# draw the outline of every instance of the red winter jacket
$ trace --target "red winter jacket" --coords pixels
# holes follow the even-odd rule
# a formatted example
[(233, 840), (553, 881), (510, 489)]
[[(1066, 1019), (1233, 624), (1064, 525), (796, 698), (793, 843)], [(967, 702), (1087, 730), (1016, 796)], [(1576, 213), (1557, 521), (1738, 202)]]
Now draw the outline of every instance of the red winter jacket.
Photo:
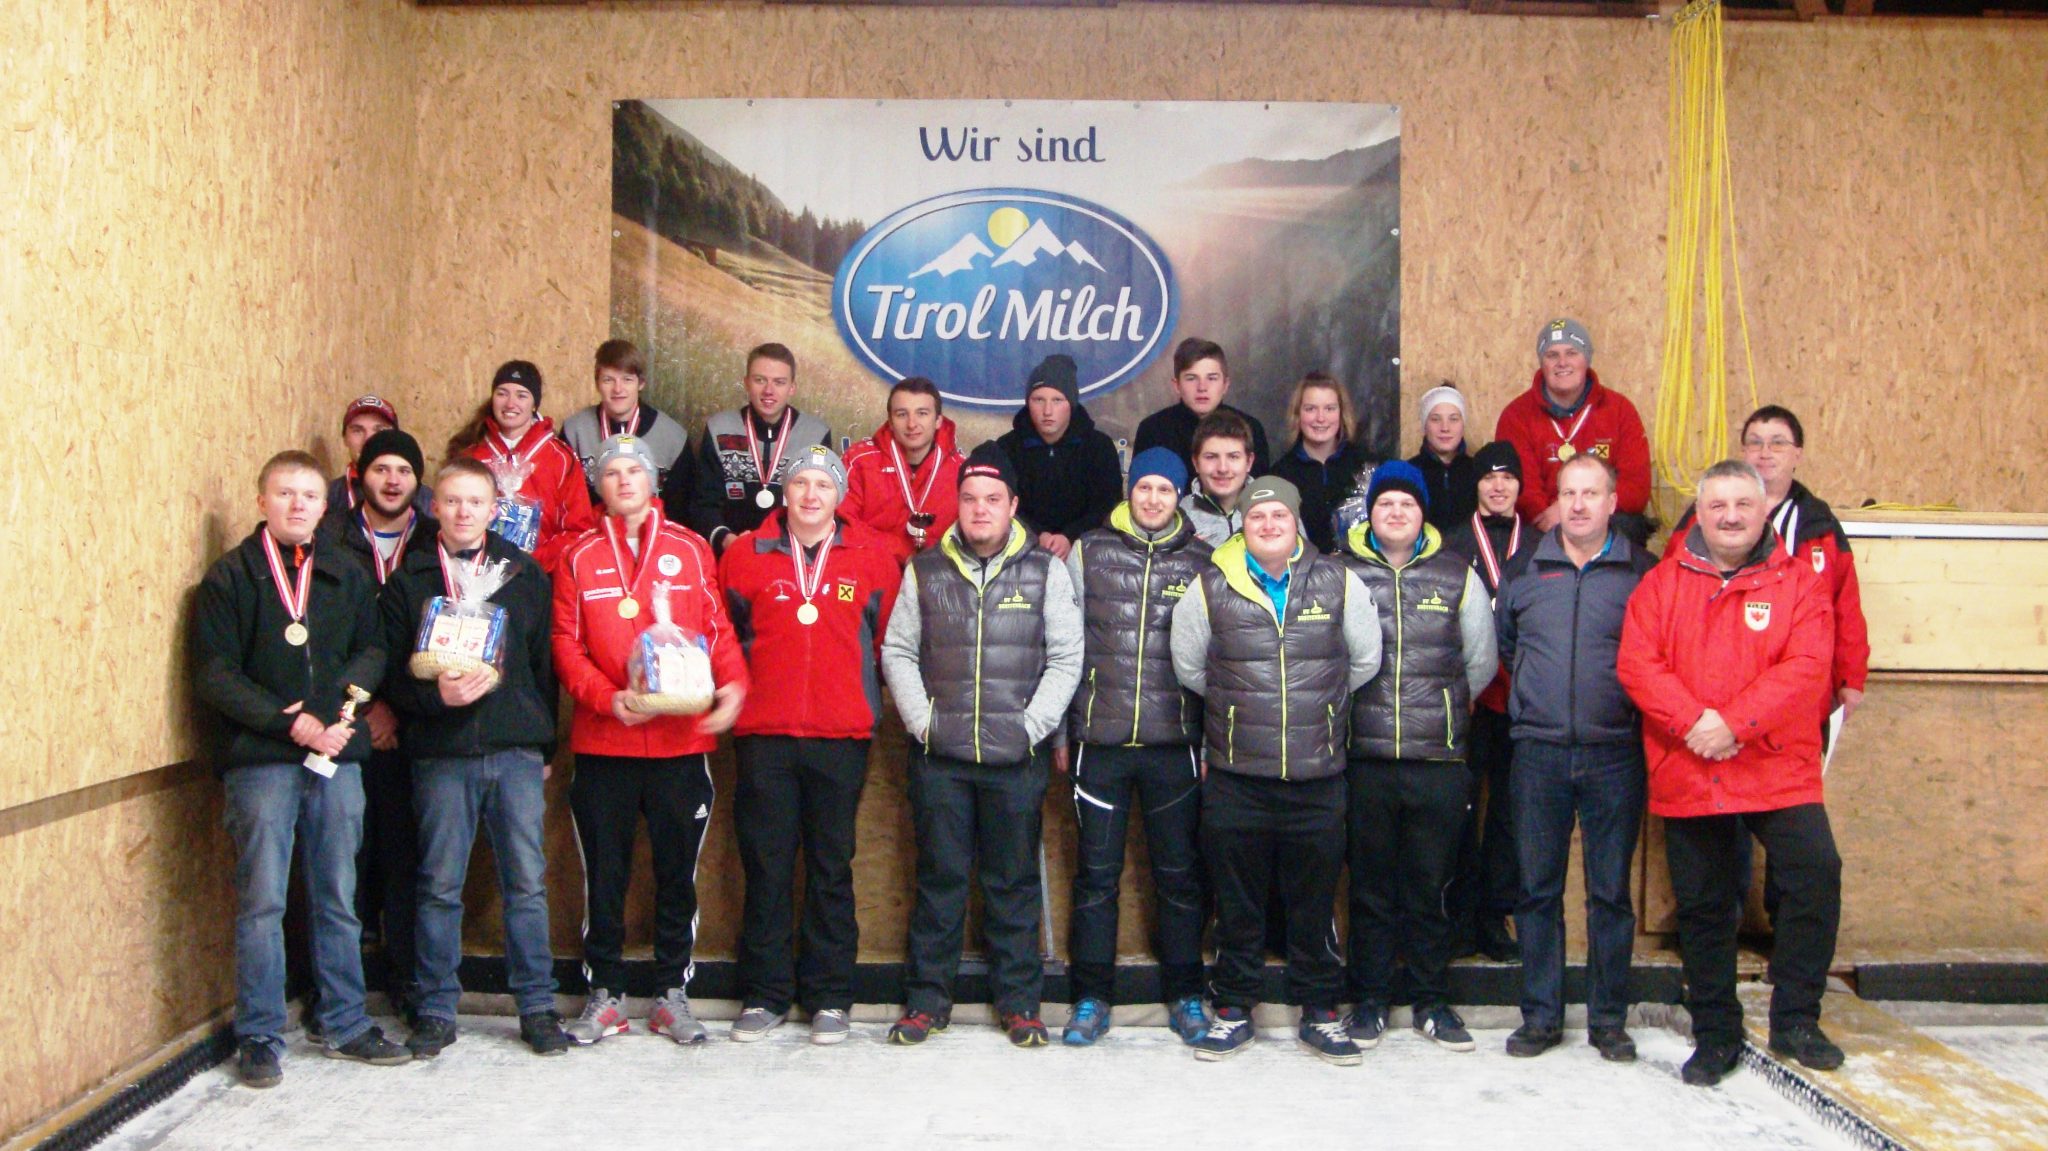
[[(915, 547), (907, 530), (910, 508), (904, 492), (904, 477), (899, 473), (890, 424), (885, 420), (873, 435), (850, 448), (843, 460), (847, 473), (847, 491), (838, 511), (842, 518), (863, 523), (882, 534)], [(928, 546), (934, 545), (957, 518), (957, 475), (964, 458), (957, 447), (955, 423), (949, 418), (940, 417), (933, 447), (922, 462), (910, 470), (908, 482), (912, 494), (922, 495), (929, 480), (930, 494), (924, 501), (924, 510), (936, 517), (924, 536)]]
[[(1706, 816), (1777, 809), (1822, 801), (1822, 735), (1811, 701), (1826, 689), (1833, 643), (1833, 615), (1823, 580), (1807, 565), (1792, 562), (1769, 531), (1745, 565), (1724, 583), (1696, 527), (1680, 546), (1685, 553), (1645, 575), (1629, 601), (1617, 665), (1618, 680), (1642, 712), (1651, 812), (1666, 817)], [(1717, 710), (1741, 744), (1733, 759), (1705, 761), (1687, 748), (1684, 737), (1707, 707)]]
[(559, 556), (584, 532), (595, 526), (599, 518), (592, 505), (583, 468), (573, 449), (556, 436), (552, 422), (543, 416), (530, 425), (518, 443), (507, 448), (493, 425), (479, 442), (464, 454), (487, 463), (507, 455), (529, 458), (533, 470), (518, 493), (540, 502), (543, 515), (533, 556), (543, 569), (552, 573)]
[(1494, 439), (1510, 441), (1516, 448), (1523, 467), (1522, 486), (1516, 509), (1532, 523), (1557, 500), (1556, 475), (1562, 463), (1556, 453), (1581, 413), (1586, 419), (1572, 440), (1575, 450), (1603, 456), (1618, 472), (1617, 512), (1640, 515), (1648, 505), (1652, 485), (1650, 450), (1638, 412), (1628, 398), (1601, 385), (1596, 373), (1588, 368), (1584, 406), (1571, 417), (1553, 417), (1548, 408), (1542, 371), (1537, 371), (1531, 389), (1512, 400), (1498, 418)]
[(857, 521), (842, 521), (835, 535), (814, 603), (820, 612), (814, 624), (804, 626), (796, 616), (802, 602), (780, 508), (759, 527), (729, 542), (719, 560), (719, 577), (734, 628), (745, 651), (753, 681), (778, 687), (748, 696), (735, 727), (735, 735), (771, 735), (821, 739), (870, 739), (882, 710), (879, 645), (901, 582), (901, 554), (879, 533)]
[[(662, 758), (711, 752), (717, 737), (700, 732), (698, 716), (660, 716), (628, 728), (612, 712), (612, 696), (626, 689), (628, 657), (636, 637), (654, 623), (653, 583), (668, 581), (672, 620), (678, 627), (701, 634), (707, 641), (715, 684), (749, 684), (745, 659), (726, 612), (708, 545), (690, 529), (666, 520), (657, 500), (643, 531), (639, 560), (625, 544), (623, 521), (609, 515), (562, 551), (554, 575), (554, 625), (552, 638), (556, 673), (574, 702), (570, 747), (578, 753), (649, 758)], [(642, 608), (632, 620), (617, 613), (627, 585)]]

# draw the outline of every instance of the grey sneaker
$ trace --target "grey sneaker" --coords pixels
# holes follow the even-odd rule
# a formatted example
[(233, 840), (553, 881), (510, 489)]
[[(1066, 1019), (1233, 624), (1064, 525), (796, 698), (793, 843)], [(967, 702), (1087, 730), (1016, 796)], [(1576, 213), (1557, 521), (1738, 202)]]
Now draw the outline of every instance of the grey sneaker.
[(851, 1032), (847, 1013), (840, 1009), (824, 1009), (814, 1013), (810, 1025), (810, 1042), (815, 1045), (830, 1045), (842, 1042), (848, 1038)]
[[(769, 1032), (782, 1025), (787, 1019), (787, 1011), (780, 1013), (773, 1012), (763, 1007), (749, 1007), (744, 1009), (730, 1028), (730, 1038), (739, 1042), (754, 1042), (766, 1036)], [(683, 1011), (688, 1012), (687, 1003)]]
[(694, 1016), (685, 989), (674, 987), (657, 1000), (648, 1018), (649, 1029), (658, 1034), (665, 1034), (678, 1044), (691, 1045), (705, 1042), (709, 1036), (707, 1030)]
[(630, 1030), (623, 997), (613, 995), (605, 988), (592, 988), (581, 1013), (577, 1019), (569, 1023), (564, 1029), (579, 1045), (593, 1045), (607, 1036)]

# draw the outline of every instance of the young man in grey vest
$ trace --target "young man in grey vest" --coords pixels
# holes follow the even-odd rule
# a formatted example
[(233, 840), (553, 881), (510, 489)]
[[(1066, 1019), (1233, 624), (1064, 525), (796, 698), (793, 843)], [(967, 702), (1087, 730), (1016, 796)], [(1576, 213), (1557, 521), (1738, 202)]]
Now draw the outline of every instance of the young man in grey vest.
[(1299, 531), (1299, 491), (1286, 480), (1270, 476), (1254, 481), (1245, 497), (1245, 531), (1224, 544), (1174, 612), (1170, 638), (1175, 671), (1186, 688), (1205, 697), (1205, 749), (1200, 841), (1216, 899), (1214, 1023), (1194, 1047), (1197, 1059), (1216, 1062), (1240, 1051), (1253, 1040), (1252, 1012), (1262, 995), (1268, 895), (1277, 882), (1286, 910), (1288, 1000), (1301, 1005), (1300, 1042), (1328, 1062), (1356, 1065), (1362, 1058), (1338, 1009), (1343, 986), (1332, 905), (1345, 850), (1344, 755), (1351, 693), (1375, 675), (1381, 659), (1380, 631), (1368, 592), (1337, 558), (1319, 553)]
[[(1080, 600), (1086, 635), (1082, 684), (1069, 711), (1068, 728), (1075, 742), (1071, 771), (1078, 840), (1068, 947), (1073, 1012), (1062, 1036), (1067, 1046), (1089, 1046), (1108, 1029), (1113, 1001), (1120, 887), (1127, 830), (1135, 801), (1143, 813), (1156, 901), (1154, 951), (1170, 1024), (1186, 1043), (1196, 1043), (1209, 1027), (1202, 1000), (1204, 910), (1198, 864), (1200, 700), (1184, 689), (1173, 669), (1170, 644), (1171, 612), (1210, 564), (1211, 550), (1176, 507), (1188, 473), (1178, 454), (1157, 446), (1132, 460), (1126, 501), (1110, 512), (1108, 525), (1082, 535), (1066, 559)], [(1052, 751), (1056, 769), (1069, 770), (1067, 746)]]
[(1012, 1044), (1042, 1047), (1050, 1038), (1039, 1016), (1043, 973), (1037, 931), (1042, 899), (1039, 860), (1041, 810), (1048, 779), (1037, 749), (1060, 725), (1079, 680), (1083, 643), (1081, 621), (1069, 573), (1016, 522), (1016, 473), (999, 447), (983, 443), (959, 470), (959, 519), (935, 547), (918, 554), (906, 571), (883, 643), (883, 671), (913, 745), (907, 779), (918, 846), (916, 906), (909, 926), (906, 1011), (889, 1032), (892, 1044), (917, 1044), (948, 1025), (962, 946), (971, 866), (981, 883), (993, 1005)]
[(1377, 674), (1352, 700), (1349, 748), (1349, 975), (1355, 1003), (1349, 1034), (1364, 1047), (1375, 1046), (1387, 1025), (1397, 955), (1405, 961), (1415, 1029), (1449, 1050), (1471, 1051), (1474, 1042), (1447, 1000), (1451, 925), (1443, 896), (1451, 881), (1470, 801), (1466, 743), (1472, 703), (1497, 669), (1491, 605), (1485, 588), (1462, 555), (1443, 549), (1437, 530), (1425, 522), (1428, 498), (1425, 478), (1412, 464), (1393, 460), (1375, 469), (1367, 491), (1368, 522), (1354, 525), (1345, 539), (1345, 561), (1371, 591), (1387, 655)]
[(674, 418), (643, 401), (646, 379), (645, 357), (635, 344), (622, 338), (603, 342), (594, 354), (594, 379), (599, 402), (566, 418), (559, 434), (581, 461), (594, 505), (602, 505), (597, 464), (603, 443), (614, 435), (629, 435), (643, 442), (657, 468), (657, 491), (663, 503), (666, 518), (679, 523), (688, 508), (693, 474), (686, 429)]
[(1522, 1025), (1506, 1042), (1508, 1055), (1531, 1058), (1561, 1043), (1564, 1006), (1564, 893), (1575, 822), (1583, 848), (1588, 925), (1587, 990), (1589, 1041), (1610, 1062), (1633, 1062), (1637, 1051), (1625, 1029), (1635, 921), (1630, 889), (1631, 867), (1646, 798), (1646, 775), (1638, 712), (1618, 681), (1616, 666), (1628, 600), (1655, 560), (1612, 528), (1618, 489), (1612, 467), (1588, 453), (1563, 463), (1557, 474), (1559, 525), (1504, 568), (1495, 607), (1500, 653), (1511, 669), (1514, 760), (1511, 782), (1523, 881), (1515, 922), (1522, 945)]

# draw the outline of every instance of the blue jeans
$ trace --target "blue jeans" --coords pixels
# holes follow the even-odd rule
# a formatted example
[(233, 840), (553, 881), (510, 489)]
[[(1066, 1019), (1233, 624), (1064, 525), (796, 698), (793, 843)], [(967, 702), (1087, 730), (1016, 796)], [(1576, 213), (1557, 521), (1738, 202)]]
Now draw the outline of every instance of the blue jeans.
[(462, 945), (463, 894), (467, 869), (480, 821), (492, 846), (502, 893), (508, 982), (520, 1015), (552, 1009), (554, 992), (543, 844), (544, 791), (542, 758), (535, 748), (513, 748), (477, 757), (421, 758), (413, 767), (415, 806), (420, 828), (420, 868), (417, 922), (417, 978), (421, 988), (420, 1015), (454, 1020), (461, 992), (458, 974)]
[(340, 763), (333, 778), (322, 778), (297, 762), (238, 766), (225, 772), (225, 825), (236, 849), (236, 961), (237, 1011), (234, 1027), (237, 1038), (263, 1040), (280, 1051), (286, 1019), (285, 998), (286, 968), (282, 923), (295, 845), (309, 894), (310, 949), (320, 1025), (330, 1045), (344, 1046), (372, 1027), (365, 1011), (359, 923), (354, 910), (355, 859), (361, 838), (365, 804), (359, 763)]
[(1629, 881), (1646, 799), (1646, 771), (1640, 742), (1567, 745), (1525, 739), (1515, 742), (1511, 784), (1522, 886), (1515, 917), (1523, 964), (1522, 1012), (1525, 1024), (1561, 1028), (1564, 1008), (1564, 935), (1563, 896), (1575, 819), (1581, 834), (1588, 916), (1588, 1025), (1621, 1026), (1626, 1018), (1635, 921)]

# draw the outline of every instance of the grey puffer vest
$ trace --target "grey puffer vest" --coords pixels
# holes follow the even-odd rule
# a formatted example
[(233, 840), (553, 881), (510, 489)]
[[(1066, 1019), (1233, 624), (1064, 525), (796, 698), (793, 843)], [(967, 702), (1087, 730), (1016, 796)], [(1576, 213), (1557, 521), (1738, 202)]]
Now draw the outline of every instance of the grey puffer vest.
[(1283, 627), (1278, 625), (1269, 599), (1243, 568), (1250, 562), (1241, 542), (1234, 539), (1201, 578), (1211, 629), (1205, 720), (1206, 759), (1210, 767), (1242, 775), (1308, 781), (1343, 772), (1349, 719), (1347, 709), (1349, 653), (1343, 630), (1347, 575), (1340, 562), (1303, 543), (1303, 556), (1294, 566)]
[(1047, 660), (1042, 605), (1046, 597), (1049, 554), (1019, 536), (1016, 543), (989, 563), (994, 574), (979, 588), (960, 566), (979, 562), (970, 553), (955, 551), (952, 536), (914, 558), (921, 624), (920, 667), (932, 710), (925, 741), (926, 752), (968, 762), (995, 764), (1022, 764), (1033, 750), (1026, 731), (1025, 710), (1037, 687)]
[(1379, 672), (1355, 694), (1352, 705), (1350, 753), (1360, 757), (1464, 762), (1471, 701), (1464, 660), (1460, 614), (1469, 566), (1463, 556), (1444, 550), (1434, 528), (1428, 528), (1424, 554), (1397, 572), (1365, 544), (1365, 524), (1354, 527), (1344, 559), (1372, 594), (1380, 616), (1383, 658)]
[(1201, 731), (1201, 698), (1182, 688), (1173, 668), (1170, 639), (1172, 611), (1209, 565), (1213, 549), (1197, 537), (1186, 517), (1181, 516), (1171, 534), (1154, 541), (1133, 533), (1127, 505), (1113, 512), (1109, 526), (1088, 532), (1076, 543), (1082, 554), (1085, 651), (1081, 684), (1069, 712), (1069, 732), (1074, 741), (1132, 746), (1194, 745)]

